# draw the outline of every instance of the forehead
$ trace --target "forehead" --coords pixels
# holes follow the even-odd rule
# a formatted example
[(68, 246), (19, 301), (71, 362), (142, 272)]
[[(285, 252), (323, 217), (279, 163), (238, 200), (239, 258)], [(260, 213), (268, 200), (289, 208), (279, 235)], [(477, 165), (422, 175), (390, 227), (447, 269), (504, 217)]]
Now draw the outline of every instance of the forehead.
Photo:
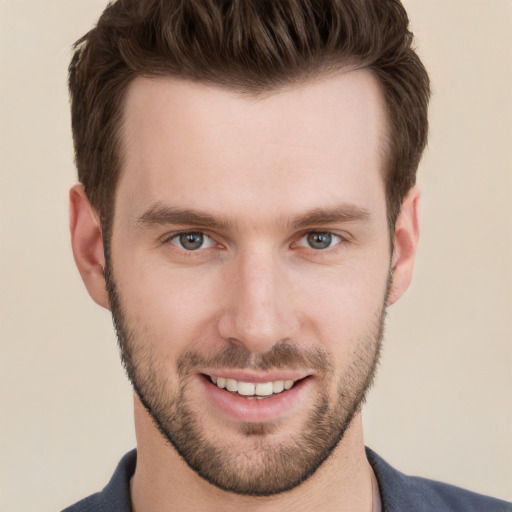
[(377, 81), (369, 71), (350, 71), (262, 96), (249, 96), (228, 89), (171, 78), (137, 78), (129, 87), (126, 97), (122, 139), (124, 163), (115, 200), (127, 203), (133, 210), (146, 208), (152, 203), (177, 203), (181, 206), (207, 208), (226, 215), (247, 207), (267, 212), (300, 214), (300, 209), (318, 207), (318, 203), (333, 203), (359, 200), (369, 202), (382, 199), (384, 191), (382, 176), (384, 139), (386, 133), (383, 100)]

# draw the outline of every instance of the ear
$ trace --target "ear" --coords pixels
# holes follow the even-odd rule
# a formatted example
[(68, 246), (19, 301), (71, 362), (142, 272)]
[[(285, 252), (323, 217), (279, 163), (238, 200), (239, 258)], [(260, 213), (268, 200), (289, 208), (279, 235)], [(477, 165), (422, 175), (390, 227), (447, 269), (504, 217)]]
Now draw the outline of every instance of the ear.
[(395, 224), (395, 228), (394, 247), (392, 259), (392, 282), (387, 304), (390, 305), (397, 301), (404, 293), (407, 289), (411, 281), (416, 252), (419, 238), (419, 204), (420, 194), (418, 188), (414, 187), (409, 191), (402, 204), (402, 208)]
[(97, 213), (90, 203), (85, 193), (83, 185), (79, 184), (72, 187), (70, 191), (70, 225), (72, 248), (75, 261), (83, 281), (92, 299), (101, 306), (108, 309), (109, 305), (104, 276), (105, 263), (102, 234), (99, 219)]

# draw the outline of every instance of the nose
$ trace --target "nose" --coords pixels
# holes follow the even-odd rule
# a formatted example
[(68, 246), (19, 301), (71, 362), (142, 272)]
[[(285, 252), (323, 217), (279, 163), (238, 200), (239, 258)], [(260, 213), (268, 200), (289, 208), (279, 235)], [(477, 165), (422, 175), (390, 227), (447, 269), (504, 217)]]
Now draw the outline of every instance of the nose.
[(293, 298), (293, 284), (287, 276), (282, 264), (280, 265), (277, 257), (269, 251), (260, 250), (240, 255), (230, 266), (224, 285), (223, 308), (218, 325), (218, 330), (221, 337), (235, 344), (243, 346), (252, 353), (265, 353), (277, 343), (295, 338), (300, 324)]

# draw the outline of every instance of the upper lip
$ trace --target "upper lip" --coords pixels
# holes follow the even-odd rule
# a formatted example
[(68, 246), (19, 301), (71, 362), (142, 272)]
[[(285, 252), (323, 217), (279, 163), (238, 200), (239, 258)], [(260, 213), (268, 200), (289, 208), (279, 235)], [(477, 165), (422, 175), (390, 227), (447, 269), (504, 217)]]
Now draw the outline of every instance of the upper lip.
[(285, 370), (275, 370), (264, 372), (259, 371), (257, 372), (248, 370), (226, 369), (218, 368), (220, 369), (205, 369), (200, 371), (201, 374), (229, 379), (233, 379), (238, 381), (256, 383), (261, 383), (291, 380), (296, 381), (312, 375), (313, 372), (309, 371)]

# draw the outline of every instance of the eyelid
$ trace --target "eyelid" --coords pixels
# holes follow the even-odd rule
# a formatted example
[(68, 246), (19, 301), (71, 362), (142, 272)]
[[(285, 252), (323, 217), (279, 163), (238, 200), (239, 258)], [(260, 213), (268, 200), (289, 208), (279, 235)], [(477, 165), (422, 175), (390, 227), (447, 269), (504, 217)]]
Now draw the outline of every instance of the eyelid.
[[(169, 243), (181, 250), (192, 253), (193, 252), (198, 252), (201, 250), (207, 249), (215, 244), (215, 240), (205, 230), (199, 229), (183, 229), (175, 232), (167, 233), (159, 238), (160, 242), (163, 244), (167, 244)], [(173, 241), (182, 235), (186, 235), (187, 234), (200, 234), (204, 237), (204, 241), (209, 239), (210, 243), (207, 247), (203, 247), (194, 251), (188, 250), (176, 243), (173, 243)]]
[[(222, 243), (216, 242), (215, 237), (208, 233), (208, 230), (197, 228), (190, 228), (186, 229), (182, 229), (177, 231), (168, 232), (158, 238), (161, 244), (168, 244), (181, 235), (192, 233), (201, 233), (205, 238), (210, 240), (211, 244), (209, 247), (203, 248), (203, 250), (216, 244), (223, 245)], [(298, 245), (298, 242), (308, 235), (316, 233), (322, 233), (329, 234), (338, 239), (338, 243), (334, 244), (334, 245), (323, 250), (333, 249), (343, 243), (347, 243), (351, 241), (350, 235), (346, 233), (341, 233), (337, 231), (328, 229), (316, 228), (318, 229), (308, 229), (301, 232), (298, 235), (297, 241), (292, 243), (292, 246)], [(314, 250), (317, 252), (323, 252), (319, 249), (314, 249), (304, 244), (299, 246)], [(201, 249), (197, 249), (196, 251), (186, 251), (189, 252), (197, 252)], [(173, 245), (179, 248), (178, 244), (171, 244)]]
[[(302, 247), (313, 250), (316, 252), (321, 252), (335, 249), (335, 248), (344, 243), (349, 242), (349, 236), (345, 234), (332, 230), (319, 228), (321, 229), (308, 229), (307, 231), (303, 231), (298, 238), (297, 246)], [(338, 240), (338, 242), (324, 249), (315, 249), (306, 244), (299, 244), (299, 242), (306, 237), (312, 234), (329, 234), (334, 238)]]
[(159, 237), (160, 242), (167, 242), (179, 235), (193, 233), (199, 233), (210, 238), (212, 238), (206, 231), (202, 229), (189, 228), (187, 229), (179, 229), (175, 231), (169, 231)]

